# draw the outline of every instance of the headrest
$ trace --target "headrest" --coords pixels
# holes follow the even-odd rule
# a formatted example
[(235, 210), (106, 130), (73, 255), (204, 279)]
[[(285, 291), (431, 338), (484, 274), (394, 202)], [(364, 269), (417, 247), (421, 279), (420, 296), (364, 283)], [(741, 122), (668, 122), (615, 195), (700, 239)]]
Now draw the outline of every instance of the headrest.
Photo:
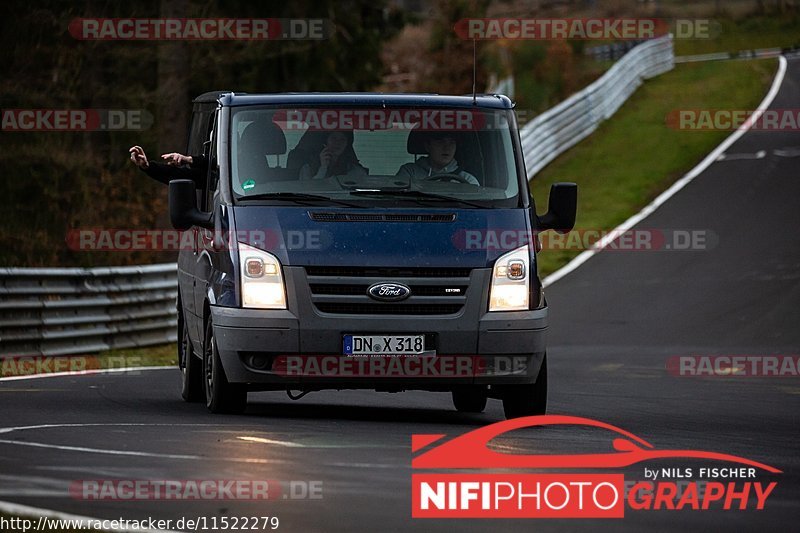
[(286, 139), (282, 130), (272, 122), (267, 120), (258, 120), (246, 126), (241, 136), (240, 143), (240, 151), (244, 154), (271, 155), (282, 154), (286, 152)]
[(445, 137), (455, 138), (458, 143), (459, 139), (458, 132), (448, 131), (426, 131), (415, 129), (409, 133), (407, 140), (407, 150), (409, 154), (418, 155), (427, 154), (427, 150), (425, 148), (426, 141)]

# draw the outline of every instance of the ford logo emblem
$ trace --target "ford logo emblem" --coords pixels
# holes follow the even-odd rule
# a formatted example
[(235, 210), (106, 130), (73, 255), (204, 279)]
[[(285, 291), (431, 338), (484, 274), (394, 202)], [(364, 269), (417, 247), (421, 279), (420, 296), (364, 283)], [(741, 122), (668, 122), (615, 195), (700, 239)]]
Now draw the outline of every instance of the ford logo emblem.
[(404, 284), (396, 283), (377, 283), (370, 286), (367, 292), (370, 297), (376, 300), (383, 301), (400, 301), (410, 296), (411, 292), (410, 288)]

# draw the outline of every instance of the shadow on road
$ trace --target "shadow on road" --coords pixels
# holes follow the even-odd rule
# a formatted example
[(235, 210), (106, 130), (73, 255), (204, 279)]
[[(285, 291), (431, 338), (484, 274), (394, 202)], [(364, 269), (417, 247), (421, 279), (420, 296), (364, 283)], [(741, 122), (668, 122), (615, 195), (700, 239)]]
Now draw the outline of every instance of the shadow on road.
[(503, 417), (485, 413), (479, 414), (461, 413), (454, 410), (420, 407), (397, 407), (382, 405), (335, 405), (324, 403), (299, 401), (295, 403), (260, 401), (250, 400), (244, 416), (249, 417), (316, 419), (358, 421), (397, 422), (405, 422), (421, 424), (441, 424), (471, 426), (483, 426), (503, 419)]

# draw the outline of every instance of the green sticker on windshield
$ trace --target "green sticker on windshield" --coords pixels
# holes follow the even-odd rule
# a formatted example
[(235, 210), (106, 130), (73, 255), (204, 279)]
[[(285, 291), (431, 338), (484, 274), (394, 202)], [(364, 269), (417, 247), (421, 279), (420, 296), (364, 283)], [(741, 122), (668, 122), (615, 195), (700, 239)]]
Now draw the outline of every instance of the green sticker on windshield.
[(242, 189), (246, 190), (254, 188), (255, 184), (255, 182), (253, 179), (249, 179), (242, 184)]

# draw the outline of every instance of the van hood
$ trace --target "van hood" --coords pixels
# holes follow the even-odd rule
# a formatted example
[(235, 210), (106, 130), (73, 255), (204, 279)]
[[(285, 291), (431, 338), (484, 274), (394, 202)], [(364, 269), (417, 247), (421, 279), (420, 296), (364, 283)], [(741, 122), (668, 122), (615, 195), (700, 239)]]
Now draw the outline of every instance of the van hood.
[(422, 209), (416, 208), (352, 209), (300, 206), (250, 206), (233, 206), (232, 217), (238, 241), (272, 253), (286, 266), (454, 267), (479, 268), (491, 266), (500, 255), (529, 243), (531, 232), (528, 210), (523, 208), (505, 209)]

